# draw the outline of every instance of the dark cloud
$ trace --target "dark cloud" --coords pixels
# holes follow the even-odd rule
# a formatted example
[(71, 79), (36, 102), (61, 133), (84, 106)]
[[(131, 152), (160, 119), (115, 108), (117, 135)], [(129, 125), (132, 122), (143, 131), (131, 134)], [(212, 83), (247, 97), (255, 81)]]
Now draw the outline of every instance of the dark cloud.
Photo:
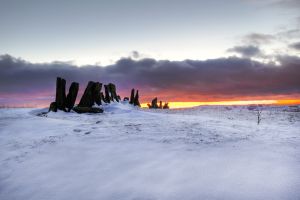
[(242, 1), (247, 1), (253, 3), (255, 3), (261, 5), (276, 6), (276, 7), (292, 9), (298, 9), (300, 6), (300, 1), (298, 0), (262, 0), (264, 1), (260, 0), (244, 0)]
[(300, 51), (300, 42), (297, 42), (295, 43), (288, 45), (292, 48)]
[(259, 47), (251, 45), (247, 45), (249, 46), (236, 46), (227, 50), (229, 52), (234, 52), (239, 54), (244, 57), (249, 58), (262, 55), (262, 53), (260, 49), (259, 48)]
[(135, 59), (141, 58), (139, 57), (141, 56), (140, 53), (138, 51), (132, 51), (131, 53), (131, 57)]
[(281, 39), (285, 39), (287, 40), (291, 39), (295, 39), (300, 38), (300, 29), (294, 28), (296, 29), (291, 29), (286, 31), (282, 31), (278, 33), (277, 32), (277, 36)]
[(22, 95), (43, 97), (49, 95), (53, 96), (55, 89), (55, 80), (57, 76), (65, 77), (69, 85), (71, 81), (78, 81), (82, 91), (89, 80), (99, 81), (104, 83), (115, 82), (122, 96), (127, 95), (132, 87), (139, 88), (141, 92), (142, 99), (147, 101), (156, 95), (169, 101), (182, 100), (201, 100), (247, 96), (287, 95), (300, 93), (300, 58), (284, 56), (278, 58), (282, 65), (278, 66), (271, 64), (264, 64), (245, 58), (240, 58), (234, 57), (214, 59), (203, 61), (192, 60), (178, 61), (174, 61), (149, 59), (133, 60), (129, 58), (120, 59), (116, 64), (103, 67), (90, 65), (90, 66), (77, 67), (69, 63), (61, 63), (59, 62), (51, 63), (34, 64), (6, 55), (0, 56), (0, 97), (9, 97), (10, 95), (22, 97)]
[(300, 1), (298, 0), (278, 0), (274, 2), (276, 3), (275, 4), (279, 5), (280, 6), (285, 6), (289, 8), (298, 9), (300, 8)]
[(275, 38), (274, 36), (269, 34), (255, 33), (250, 33), (252, 34), (245, 35), (243, 39), (243, 42), (247, 44), (254, 45), (259, 45), (270, 44)]

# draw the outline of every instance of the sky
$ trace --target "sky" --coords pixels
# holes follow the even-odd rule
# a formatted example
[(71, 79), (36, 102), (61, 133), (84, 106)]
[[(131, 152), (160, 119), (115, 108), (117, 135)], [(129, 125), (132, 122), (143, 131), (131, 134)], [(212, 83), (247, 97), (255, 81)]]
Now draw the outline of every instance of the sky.
[(79, 81), (82, 91), (89, 80), (115, 83), (124, 97), (134, 87), (140, 89), (143, 101), (150, 101), (155, 95), (166, 101), (209, 101), (271, 99), (299, 99), (300, 81), (300, 0), (228, 0), (224, 1), (210, 0), (150, 0), (98, 0), (74, 1), (42, 0), (0, 0), (0, 105), (16, 104), (35, 105), (51, 100), (54, 96), (55, 80), (56, 76), (61, 76), (67, 79), (68, 85), (73, 81)]

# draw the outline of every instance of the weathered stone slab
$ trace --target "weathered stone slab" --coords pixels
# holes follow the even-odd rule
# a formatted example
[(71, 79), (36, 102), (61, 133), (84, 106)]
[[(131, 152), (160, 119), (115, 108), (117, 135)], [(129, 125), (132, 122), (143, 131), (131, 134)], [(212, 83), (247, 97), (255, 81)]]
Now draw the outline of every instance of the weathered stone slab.
[(140, 108), (139, 96), (139, 92), (137, 89), (136, 94), (134, 98), (134, 106), (139, 106)]
[(95, 84), (96, 86), (95, 82), (91, 81), (89, 81), (89, 82), (80, 101), (81, 102), (77, 105), (80, 107), (92, 107), (94, 104), (94, 96)]
[(56, 97), (55, 101), (57, 105), (57, 109), (64, 110), (65, 110), (66, 102), (66, 94), (65, 90), (66, 82), (65, 80), (59, 77), (57, 77), (56, 86)]
[(76, 100), (79, 88), (79, 83), (75, 82), (73, 82), (70, 87), (69, 90), (69, 92), (66, 98), (66, 107), (68, 112), (70, 112), (70, 110), (74, 107)]
[(130, 97), (129, 104), (133, 104), (134, 102), (135, 94), (135, 90), (134, 87), (131, 91), (131, 96)]
[(111, 99), (108, 85), (104, 85), (105, 93), (105, 101), (106, 103), (110, 103)]
[(94, 92), (94, 100), (97, 105), (101, 105), (102, 104), (101, 101), (101, 93), (102, 83), (97, 82), (95, 83)]

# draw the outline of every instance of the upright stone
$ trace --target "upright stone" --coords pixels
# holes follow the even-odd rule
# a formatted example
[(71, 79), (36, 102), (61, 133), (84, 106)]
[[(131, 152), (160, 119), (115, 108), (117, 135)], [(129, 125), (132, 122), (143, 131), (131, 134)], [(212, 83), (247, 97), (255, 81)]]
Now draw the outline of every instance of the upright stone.
[(140, 108), (139, 96), (139, 92), (137, 89), (136, 94), (134, 98), (134, 106), (139, 106)]
[(66, 81), (63, 79), (59, 77), (57, 77), (56, 86), (56, 99), (55, 101), (57, 105), (57, 109), (64, 110), (65, 110), (66, 102), (66, 98), (65, 89)]
[(163, 108), (162, 101), (160, 101), (159, 104), (159, 108), (162, 109)]
[(110, 83), (108, 85), (110, 93), (111, 93), (111, 97), (112, 101), (117, 100), (115, 101), (119, 102), (118, 96), (116, 92), (116, 86), (114, 84)]
[(169, 107), (168, 102), (166, 102), (163, 107), (163, 109), (169, 109)]
[(151, 107), (155, 109), (158, 108), (157, 100), (158, 102), (157, 97), (153, 99), (151, 103)]
[(134, 87), (131, 91), (131, 94), (129, 104), (133, 104), (134, 102), (134, 101), (135, 95), (134, 97), (135, 93)]
[(101, 105), (102, 104), (101, 101), (101, 93), (102, 83), (96, 82), (95, 85), (94, 90), (93, 94), (94, 92), (94, 99), (97, 105)]
[(69, 92), (66, 98), (66, 103), (67, 111), (70, 112), (70, 110), (74, 107), (78, 92), (79, 88), (79, 83), (75, 82), (72, 82), (72, 83), (69, 89)]
[(81, 99), (79, 104), (77, 105), (80, 107), (91, 107), (93, 106), (95, 101), (94, 98), (94, 96), (95, 84), (96, 86), (95, 82), (90, 81), (87, 86)]
[(105, 93), (105, 101), (106, 103), (110, 103), (110, 100), (109, 89), (108, 85), (104, 85)]
[(103, 93), (104, 92), (100, 92), (100, 96), (102, 101), (106, 103), (105, 97)]

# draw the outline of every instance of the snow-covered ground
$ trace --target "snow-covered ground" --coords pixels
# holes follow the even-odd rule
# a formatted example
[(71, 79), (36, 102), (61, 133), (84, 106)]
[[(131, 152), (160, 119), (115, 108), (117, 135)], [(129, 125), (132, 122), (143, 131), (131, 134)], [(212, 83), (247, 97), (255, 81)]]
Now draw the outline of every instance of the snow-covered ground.
[(117, 199), (144, 200), (166, 199), (175, 200), (223, 199), (300, 200), (300, 112), (293, 112), (294, 108), (282, 107), (263, 107), (261, 124), (257, 125), (257, 112), (242, 106), (210, 106), (178, 110), (146, 110), (134, 108), (124, 103), (104, 106), (105, 113), (91, 115), (61, 112), (38, 116), (43, 110), (39, 109), (0, 109), (0, 200), (84, 200)]

